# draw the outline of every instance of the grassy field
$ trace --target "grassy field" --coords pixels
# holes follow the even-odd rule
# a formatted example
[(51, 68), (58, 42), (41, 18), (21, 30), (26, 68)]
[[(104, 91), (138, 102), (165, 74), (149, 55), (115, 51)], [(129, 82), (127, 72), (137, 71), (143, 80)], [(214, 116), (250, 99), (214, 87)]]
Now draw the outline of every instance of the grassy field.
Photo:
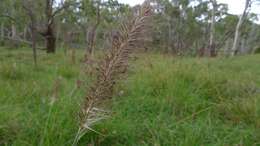
[[(260, 55), (245, 56), (232, 58), (202, 59), (196, 58), (179, 58), (157, 54), (139, 54), (137, 60), (131, 62), (129, 73), (126, 80), (121, 81), (117, 88), (115, 96), (108, 104), (111, 110), (111, 117), (103, 121), (93, 128), (102, 134), (89, 132), (79, 142), (80, 146), (92, 145), (103, 146), (203, 146), (260, 146)], [(0, 47), (0, 146), (71, 146), (78, 129), (78, 116), (79, 106), (93, 77), (86, 74), (81, 63), (72, 64), (69, 57), (60, 52), (54, 55), (47, 55), (43, 52), (39, 56), (38, 68), (33, 67), (31, 50), (7, 50)], [(49, 104), (53, 99), (57, 100), (53, 105)], [(78, 53), (78, 61), (81, 57), (81, 53)], [(118, 92), (123, 93), (119, 96)]]

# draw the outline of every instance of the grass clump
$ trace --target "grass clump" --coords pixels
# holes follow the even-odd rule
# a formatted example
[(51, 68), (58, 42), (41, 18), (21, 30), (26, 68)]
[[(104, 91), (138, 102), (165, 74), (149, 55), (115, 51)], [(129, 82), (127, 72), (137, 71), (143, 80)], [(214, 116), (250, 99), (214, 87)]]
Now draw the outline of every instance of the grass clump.
[[(101, 145), (185, 145), (235, 145), (239, 144), (246, 145), (254, 145), (259, 144), (259, 124), (260, 118), (259, 107), (259, 102), (260, 96), (254, 90), (259, 87), (258, 70), (258, 65), (253, 63), (256, 56), (247, 56), (252, 58), (243, 63), (247, 57), (236, 58), (238, 60), (228, 59), (215, 59), (211, 60), (205, 59), (173, 59), (155, 55), (156, 56), (142, 56), (144, 59), (137, 64), (133, 69), (135, 72), (125, 84), (125, 89), (127, 94), (123, 97), (116, 98), (113, 104), (115, 115), (103, 125), (98, 127), (102, 131), (106, 131), (106, 138), (93, 134), (93, 138), (96, 144)], [(247, 63), (254, 64), (253, 66), (248, 66), (241, 72), (237, 72), (238, 65)], [(234, 62), (234, 66), (230, 68), (230, 62)]]
[(19, 80), (23, 79), (25, 75), (23, 71), (21, 70), (20, 66), (17, 66), (17, 63), (13, 63), (12, 65), (8, 64), (1, 64), (0, 67), (0, 73), (2, 78), (9, 80)]
[[(130, 67), (130, 73), (127, 79), (120, 82), (116, 91), (121, 92), (119, 97), (115, 96), (108, 104), (111, 108), (111, 117), (96, 125), (94, 129), (103, 135), (92, 132), (87, 133), (79, 142), (79, 146), (91, 145), (114, 146), (150, 145), (175, 146), (205, 145), (209, 146), (234, 145), (252, 146), (260, 144), (260, 77), (259, 55), (246, 56), (227, 59), (223, 58), (210, 59), (178, 58), (156, 54), (139, 54), (137, 63)], [(13, 71), (12, 62), (21, 53), (13, 52), (12, 57), (3, 57), (0, 68), (7, 68), (11, 71), (0, 71), (0, 145), (9, 145), (20, 146), (27, 145), (58, 146), (71, 145), (78, 129), (79, 120), (77, 116), (80, 109), (79, 103), (81, 103), (85, 94), (85, 87), (76, 89), (78, 80), (86, 78), (84, 74), (80, 74), (79, 62), (67, 69), (66, 66), (71, 66), (64, 56), (60, 53), (48, 56), (40, 55), (38, 69), (34, 69), (33, 64), (29, 59), (30, 53), (24, 52), (23, 60), (17, 63), (16, 71), (22, 77), (14, 79), (6, 76)], [(58, 97), (54, 104), (50, 106), (50, 99), (55, 91)], [(53, 90), (57, 78), (60, 85), (57, 90)]]
[(58, 75), (59, 75), (67, 79), (70, 79), (74, 77), (79, 75), (78, 71), (74, 68), (76, 67), (64, 65), (62, 65), (57, 69)]

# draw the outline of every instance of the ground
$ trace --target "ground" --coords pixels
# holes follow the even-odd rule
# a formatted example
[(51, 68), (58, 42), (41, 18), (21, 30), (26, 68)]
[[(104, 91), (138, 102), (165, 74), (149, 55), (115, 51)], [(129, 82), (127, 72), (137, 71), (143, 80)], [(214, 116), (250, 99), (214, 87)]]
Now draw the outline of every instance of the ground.
[[(94, 128), (98, 133), (90, 132), (80, 139), (79, 145), (122, 146), (146, 146), (150, 145), (161, 146), (226, 146), (239, 145), (247, 146), (260, 145), (260, 55), (252, 55), (229, 58), (204, 59), (200, 58), (183, 58), (155, 53), (137, 54), (137, 60), (133, 59), (130, 64), (129, 73), (116, 87), (115, 95), (107, 104), (111, 114), (109, 118), (98, 123)], [(82, 53), (78, 52), (76, 65), (71, 62), (70, 55), (66, 55), (61, 51), (54, 55), (46, 55), (43, 51), (39, 55), (37, 68), (33, 64), (31, 50), (27, 49), (11, 49), (0, 48), (0, 145), (25, 146), (71, 146), (78, 129), (79, 120), (77, 116), (88, 85), (90, 84), (93, 76), (88, 74), (79, 60), (82, 58)]]

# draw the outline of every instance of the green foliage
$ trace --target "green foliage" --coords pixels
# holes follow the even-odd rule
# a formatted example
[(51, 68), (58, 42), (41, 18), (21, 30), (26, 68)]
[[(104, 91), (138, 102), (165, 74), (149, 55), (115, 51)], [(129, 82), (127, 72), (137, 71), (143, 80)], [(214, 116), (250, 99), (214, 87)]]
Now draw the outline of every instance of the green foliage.
[(256, 48), (256, 49), (254, 53), (256, 54), (260, 54), (260, 47)]
[[(134, 66), (130, 66), (130, 74), (127, 80), (122, 81), (118, 88), (118, 92), (123, 91), (124, 94), (119, 97), (114, 97), (109, 105), (112, 109), (112, 117), (93, 127), (104, 135), (90, 132), (80, 140), (79, 145), (86, 145), (90, 144), (99, 145), (188, 145), (234, 145), (241, 144), (246, 146), (259, 144), (260, 112), (260, 101), (259, 90), (260, 84), (259, 55), (241, 57), (229, 59), (220, 58), (214, 59), (201, 59), (173, 58), (169, 56), (148, 54), (144, 55), (138, 55), (139, 59)], [(16, 146), (27, 145), (58, 146), (71, 145), (78, 129), (78, 117), (79, 106), (85, 94), (85, 87), (75, 90), (76, 80), (85, 78), (85, 74), (80, 74), (79, 64), (72, 65), (61, 52), (55, 55), (46, 56), (41, 53), (37, 69), (33, 66), (31, 55), (28, 51), (14, 50), (8, 53), (4, 51), (1, 55), (0, 86), (0, 145), (12, 145)], [(57, 101), (51, 106), (50, 101), (53, 94), (54, 83), (59, 78), (60, 86), (57, 90)], [(16, 59), (16, 68), (12, 65)]]

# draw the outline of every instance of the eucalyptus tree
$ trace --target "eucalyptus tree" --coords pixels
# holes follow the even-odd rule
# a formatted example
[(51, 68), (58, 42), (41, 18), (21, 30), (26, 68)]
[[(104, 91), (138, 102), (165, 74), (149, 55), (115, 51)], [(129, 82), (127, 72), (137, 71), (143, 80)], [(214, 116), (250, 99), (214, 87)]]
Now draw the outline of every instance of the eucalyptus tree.
[(201, 41), (204, 36), (204, 27), (207, 21), (204, 22), (201, 18), (208, 19), (208, 2), (199, 2), (195, 5), (196, 0), (171, 0), (173, 1), (165, 0), (154, 0), (153, 3), (155, 16), (154, 23), (156, 24), (154, 30), (156, 31), (153, 36), (154, 36), (154, 41), (156, 41), (156, 44), (159, 44), (165, 48), (168, 48), (164, 51), (170, 51), (176, 54), (180, 55), (189, 54), (193, 54), (196, 52), (197, 48), (201, 48), (206, 40), (205, 41)]
[(27, 27), (26, 24), (27, 19), (24, 16), (22, 12), (21, 3), (21, 1), (14, 0), (12, 1), (5, 0), (1, 1), (0, 9), (0, 13), (1, 31), (1, 39), (3, 40), (4, 38), (10, 40), (14, 42), (11, 44), (17, 44), (16, 42), (22, 41), (19, 33), (22, 30), (26, 27)]
[[(56, 47), (56, 43), (55, 26), (55, 19), (57, 15), (61, 12), (67, 7), (71, 4), (70, 3), (66, 1), (62, 1), (62, 2), (58, 4), (55, 0), (45, 0), (44, 11), (45, 24), (43, 29), (40, 32), (41, 35), (45, 37), (46, 41), (46, 45), (47, 53), (55, 53)], [(57, 7), (55, 7), (55, 4), (59, 6)]]
[(249, 0), (246, 0), (244, 9), (242, 15), (240, 17), (236, 27), (235, 33), (234, 40), (232, 48), (231, 56), (235, 56), (238, 52), (238, 47), (240, 34), (240, 30), (242, 26), (243, 22), (247, 16), (249, 12), (249, 7), (250, 9), (251, 3), (253, 1)]
[(78, 3), (78, 5), (76, 5), (69, 10), (74, 14), (69, 16), (72, 16), (68, 19), (72, 20), (73, 19), (77, 25), (81, 28), (81, 32), (83, 32), (84, 39), (86, 44), (87, 44), (86, 49), (86, 53), (84, 54), (91, 54), (93, 51), (95, 43), (96, 31), (100, 22), (101, 17), (100, 19), (101, 0), (94, 0), (96, 1), (88, 0), (79, 0)]
[(36, 13), (36, 8), (33, 2), (33, 0), (23, 0), (23, 3), (22, 4), (24, 9), (27, 13), (28, 17), (29, 16), (30, 21), (30, 25), (31, 35), (32, 43), (33, 55), (35, 67), (37, 64), (37, 56), (36, 39), (37, 30), (36, 25), (36, 17), (34, 13), (35, 11)]
[(107, 34), (106, 32), (112, 31), (114, 26), (115, 27), (118, 22), (123, 19), (124, 14), (128, 12), (129, 7), (123, 4), (121, 4), (116, 0), (110, 0), (106, 1), (100, 0), (81, 0), (79, 1), (80, 5), (76, 8), (79, 10), (74, 12), (77, 18), (76, 22), (80, 27), (84, 33), (85, 35), (86, 47), (86, 51), (85, 55), (86, 57), (92, 54), (94, 54), (93, 53), (97, 46), (100, 47), (106, 42), (107, 37), (103, 37)]
[(99, 25), (100, 25), (101, 13), (100, 6), (101, 8), (101, 0), (95, 0), (97, 1), (93, 1), (95, 5), (95, 16), (94, 20), (95, 22), (93, 23), (91, 28), (88, 34), (88, 42), (87, 49), (89, 53), (89, 54), (93, 55), (94, 47), (96, 39), (96, 32)]
[(210, 33), (209, 48), (209, 56), (214, 56), (216, 55), (214, 39), (216, 38), (214, 38), (215, 32), (215, 20), (216, 22), (215, 17), (215, 15), (217, 7), (217, 1), (215, 0), (210, 0), (211, 4), (212, 4), (212, 8), (211, 21)]

